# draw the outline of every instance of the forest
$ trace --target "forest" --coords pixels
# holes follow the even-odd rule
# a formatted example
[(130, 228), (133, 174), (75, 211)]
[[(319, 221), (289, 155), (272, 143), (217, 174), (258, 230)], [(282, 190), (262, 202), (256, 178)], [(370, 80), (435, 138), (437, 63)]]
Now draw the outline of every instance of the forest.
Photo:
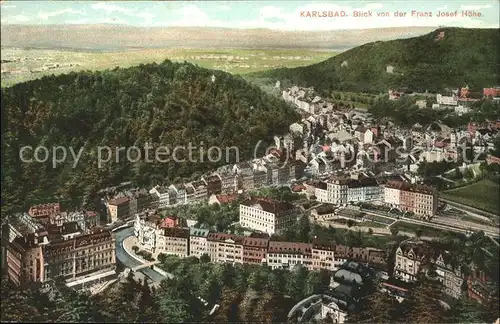
[[(286, 103), (268, 94), (241, 78), (224, 72), (205, 69), (189, 63), (173, 63), (167, 60), (160, 64), (151, 64), (93, 72), (86, 71), (42, 78), (1, 89), (2, 151), (2, 211), (9, 212), (25, 209), (27, 205), (57, 200), (70, 207), (92, 201), (99, 189), (125, 181), (132, 181), (139, 186), (167, 183), (211, 170), (221, 165), (252, 158), (256, 143), (286, 132), (290, 124), (298, 120), (299, 116)], [(154, 147), (205, 147), (197, 163), (153, 160), (149, 162), (141, 159), (134, 163), (128, 161), (122, 153), (117, 162), (116, 155), (99, 169), (96, 151), (99, 146), (112, 148), (137, 146), (142, 149), (146, 143)], [(82, 156), (77, 160), (69, 153), (64, 162), (54, 167), (50, 158), (44, 163), (21, 162), (20, 151), (24, 146), (53, 148), (59, 146), (79, 152), (82, 148)], [(236, 147), (227, 157), (223, 154), (221, 161), (212, 162), (208, 161), (207, 150), (212, 146), (223, 148)], [(187, 151), (181, 151), (177, 159), (187, 158)]]

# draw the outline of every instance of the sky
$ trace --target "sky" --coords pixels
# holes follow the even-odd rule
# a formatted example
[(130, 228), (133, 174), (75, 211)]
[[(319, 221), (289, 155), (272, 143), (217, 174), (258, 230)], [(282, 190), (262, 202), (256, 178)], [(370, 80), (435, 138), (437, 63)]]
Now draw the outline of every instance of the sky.
[[(262, 28), (299, 31), (378, 28), (425, 26), (446, 26), (476, 28), (499, 28), (499, 0), (478, 0), (462, 1), (458, 0), (438, 1), (425, 0), (415, 1), (291, 1), (284, 0), (272, 1), (143, 1), (39, 1), (7, 0), (1, 2), (1, 25), (18, 24), (33, 25), (56, 24), (111, 24), (150, 27), (168, 27), (177, 26), (241, 28)], [(306, 17), (308, 12), (312, 11), (340, 12), (345, 11), (346, 17)], [(431, 12), (433, 17), (411, 17), (411, 11)], [(481, 14), (481, 17), (461, 17), (462, 10), (470, 10)], [(372, 11), (372, 17), (353, 17), (353, 11)], [(458, 9), (458, 17), (437, 17), (438, 12), (454, 12)], [(406, 12), (406, 17), (394, 17), (395, 11)], [(389, 17), (380, 17), (377, 13), (387, 13)]]

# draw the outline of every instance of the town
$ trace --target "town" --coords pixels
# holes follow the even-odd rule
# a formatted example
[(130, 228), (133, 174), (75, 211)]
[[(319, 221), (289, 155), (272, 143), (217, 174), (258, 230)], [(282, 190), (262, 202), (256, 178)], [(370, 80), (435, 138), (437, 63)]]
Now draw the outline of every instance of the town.
[[(481, 163), (488, 165), (500, 164), (500, 158), (488, 154), (499, 134), (500, 121), (487, 121), (482, 124), (470, 122), (466, 129), (452, 129), (436, 121), (435, 127), (424, 128), (416, 123), (410, 130), (391, 124), (379, 124), (366, 110), (342, 107), (315, 94), (314, 89), (294, 86), (282, 90), (282, 97), (302, 113), (302, 121), (289, 126), (289, 133), (274, 137), (272, 149), (263, 157), (220, 167), (189, 183), (177, 183), (149, 188), (133, 188), (130, 183), (101, 190), (106, 216), (94, 211), (63, 211), (58, 202), (32, 206), (27, 213), (13, 214), (3, 219), (2, 232), (9, 238), (2, 251), (9, 278), (20, 286), (48, 282), (56, 278), (65, 278), (66, 286), (98, 293), (133, 271), (153, 284), (171, 276), (161, 265), (168, 257), (208, 259), (212, 263), (250, 264), (290, 270), (303, 267), (310, 271), (328, 271), (331, 275), (329, 295), (312, 295), (290, 309), (288, 316), (302, 322), (329, 316), (337, 323), (343, 323), (358, 305), (359, 297), (346, 292), (370, 282), (378, 284), (378, 289), (402, 301), (421, 274), (443, 283), (442, 290), (452, 299), (470, 298), (485, 304), (492, 294), (486, 270), (475, 264), (463, 264), (464, 257), (445, 248), (437, 242), (436, 231), (473, 236), (480, 234), (498, 246), (498, 215), (475, 209), (440, 197), (439, 190), (430, 178), (418, 172), (422, 165), (455, 160), (459, 174), (476, 173)], [(383, 236), (406, 235), (391, 252), (379, 246), (347, 245), (317, 236), (301, 241), (285, 241), (279, 236), (303, 221), (325, 228), (335, 228)], [(181, 216), (179, 210), (186, 206), (215, 206), (233, 205), (238, 217), (231, 229), (203, 226), (197, 219)], [(431, 109), (448, 111), (458, 115), (469, 112), (469, 89), (465, 87), (446, 94), (437, 94)], [(483, 97), (500, 100), (500, 88), (483, 89)], [(483, 158), (469, 161), (461, 154), (466, 146)], [(411, 94), (389, 89), (388, 100), (399, 100)], [(267, 188), (282, 190), (281, 197), (270, 197), (265, 194)], [(428, 100), (417, 100), (416, 105), (426, 107)], [(455, 182), (438, 174), (447, 184)], [(291, 200), (282, 199), (285, 194), (295, 196)]]

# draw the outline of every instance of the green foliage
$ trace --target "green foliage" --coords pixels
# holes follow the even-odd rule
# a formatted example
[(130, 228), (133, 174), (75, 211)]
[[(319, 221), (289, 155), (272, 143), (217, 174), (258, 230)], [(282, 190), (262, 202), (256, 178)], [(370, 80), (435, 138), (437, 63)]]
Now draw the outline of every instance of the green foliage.
[[(478, 89), (497, 84), (499, 72), (497, 62), (498, 49), (497, 45), (499, 40), (497, 29), (442, 28), (428, 34), (417, 37), (383, 42), (379, 41), (356, 47), (327, 60), (310, 66), (289, 69), (285, 68), (255, 73), (252, 77), (269, 78), (274, 82), (288, 80), (294, 84), (302, 86), (314, 86), (316, 90), (326, 94), (332, 91), (345, 91), (375, 93), (385, 93), (388, 88), (406, 87), (415, 91), (426, 91), (436, 92), (448, 88), (455, 88), (468, 84), (471, 89)], [(442, 30), (445, 34), (445, 38), (436, 42), (436, 37)], [(394, 74), (387, 73), (385, 68), (389, 65), (394, 66)], [(340, 67), (344, 61), (348, 61), (348, 66)]]
[[(166, 61), (161, 64), (150, 64), (124, 69), (117, 69), (98, 72), (83, 72), (47, 77), (2, 89), (1, 99), (2, 129), (2, 208), (6, 211), (24, 208), (30, 204), (52, 200), (56, 196), (67, 205), (78, 206), (84, 196), (94, 197), (98, 189), (130, 179), (140, 186), (169, 182), (178, 177), (187, 177), (196, 172), (205, 172), (223, 164), (252, 158), (254, 147), (258, 140), (266, 140), (276, 133), (284, 133), (299, 117), (286, 103), (266, 93), (242, 79), (223, 72), (204, 69), (187, 63), (182, 64)], [(125, 161), (126, 153), (122, 150), (119, 162), (115, 161), (116, 155), (100, 169), (97, 164), (97, 147), (108, 146), (114, 152), (117, 147), (144, 147), (146, 142), (155, 147), (166, 146), (172, 150), (175, 146), (205, 148), (202, 162), (194, 163), (177, 163), (171, 159), (167, 162), (144, 162), (146, 152), (142, 151), (142, 161), (132, 163)], [(19, 149), (26, 145), (37, 146), (44, 145), (50, 149), (55, 146), (72, 147), (77, 154), (84, 147), (80, 161), (73, 170), (70, 151), (65, 163), (53, 168), (51, 159), (45, 163), (21, 163)], [(210, 146), (221, 147), (223, 156), (219, 163), (211, 163), (205, 153)], [(178, 159), (187, 158), (188, 149), (178, 151)], [(149, 150), (149, 159), (154, 161), (154, 150)], [(238, 147), (239, 158), (235, 152), (231, 147)], [(209, 80), (213, 74), (217, 82)]]

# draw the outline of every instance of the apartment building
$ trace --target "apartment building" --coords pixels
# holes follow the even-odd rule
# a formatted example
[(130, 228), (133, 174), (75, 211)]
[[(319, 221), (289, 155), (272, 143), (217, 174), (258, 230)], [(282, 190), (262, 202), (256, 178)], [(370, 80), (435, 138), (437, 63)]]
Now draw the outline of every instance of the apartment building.
[(175, 203), (170, 202), (171, 205), (178, 204), (185, 204), (187, 200), (186, 197), (186, 188), (184, 184), (180, 183), (181, 184), (173, 184), (168, 187), (170, 196), (175, 197)]
[(208, 198), (207, 184), (204, 181), (200, 180), (198, 181), (193, 181), (191, 184), (193, 187), (195, 191), (194, 198), (195, 201), (201, 201)]
[(323, 269), (333, 271), (337, 269), (335, 265), (335, 244), (330, 243), (326, 242), (322, 242), (318, 240), (314, 240), (312, 247), (312, 258), (310, 268), (312, 270), (319, 270)]
[(158, 204), (157, 208), (159, 209), (163, 209), (170, 205), (170, 197), (169, 190), (167, 187), (161, 186), (157, 186), (150, 190), (150, 194), (157, 196)]
[(274, 269), (288, 269), (290, 270), (299, 265), (309, 269), (312, 264), (312, 244), (306, 243), (287, 242), (271, 241), (270, 240), (266, 258), (267, 265)]
[(222, 182), (221, 178), (217, 175), (210, 175), (212, 176), (203, 177), (202, 180), (206, 183), (207, 193), (207, 197), (211, 196), (213, 194), (221, 194), (222, 192)]
[(403, 211), (410, 212), (423, 217), (431, 217), (436, 214), (438, 203), (438, 194), (436, 189), (428, 186), (411, 184), (401, 181), (390, 181), (386, 183), (384, 190), (384, 202)]
[(130, 216), (130, 212), (129, 203), (130, 199), (127, 197), (123, 197), (115, 199), (109, 201), (108, 204), (108, 210), (111, 222), (114, 222), (120, 219), (125, 219)]
[(314, 188), (315, 186), (314, 195), (316, 196), (316, 200), (319, 202), (328, 203), (328, 196), (327, 183), (326, 183), (322, 181), (319, 181), (313, 184)]
[(396, 251), (396, 256), (393, 274), (395, 278), (399, 279), (406, 282), (413, 282), (417, 281), (417, 275), (421, 269), (422, 264), (426, 262), (430, 262), (431, 252), (426, 243), (419, 241), (406, 240), (401, 243)]
[[(213, 244), (209, 244), (209, 256), (211, 256), (211, 261), (216, 262), (243, 263), (243, 243), (244, 237), (236, 235), (224, 233), (209, 233), (207, 237), (207, 241)], [(213, 252), (210, 251), (210, 249), (215, 247), (216, 249), (215, 258), (212, 258)]]
[(462, 290), (463, 282), (464, 284), (463, 274), (461, 270), (461, 266), (457, 264), (454, 264), (451, 253), (447, 251), (442, 251), (444, 252), (439, 253), (434, 263), (438, 277), (444, 287), (444, 291), (447, 295), (457, 299), (461, 298), (463, 294)]
[(248, 200), (240, 205), (240, 214), (239, 219), (241, 226), (259, 231), (264, 233), (273, 234), (278, 233), (291, 226), (295, 223), (299, 214), (299, 208), (289, 203), (276, 201), (271, 199), (258, 198)]
[(237, 177), (238, 183), (238, 189), (244, 190), (245, 191), (249, 191), (255, 189), (254, 174), (253, 170), (246, 170), (246, 169), (239, 172)]
[(257, 237), (245, 237), (243, 240), (243, 263), (254, 264), (260, 265), (266, 261), (266, 255), (268, 247), (269, 241), (269, 237), (265, 238)]
[(156, 251), (158, 238), (156, 237), (160, 234), (159, 231), (162, 219), (159, 215), (149, 215), (143, 219), (137, 215), (134, 224), (134, 234), (137, 239), (139, 244), (147, 251), (153, 253)]
[(231, 170), (225, 169), (216, 173), (216, 175), (220, 178), (221, 184), (221, 193), (224, 194), (230, 194), (235, 193), (238, 189), (238, 178), (234, 172)]
[(253, 181), (254, 189), (258, 189), (263, 187), (267, 185), (267, 175), (266, 171), (260, 170), (255, 170), (253, 173)]
[(208, 254), (208, 247), (207, 238), (209, 233), (209, 229), (201, 229), (192, 227), (190, 230), (190, 238), (189, 255), (194, 256), (200, 258), (204, 254)]
[(161, 229), (161, 234), (157, 236), (157, 251), (169, 255), (175, 255), (182, 258), (189, 256), (189, 244), (190, 232), (189, 228), (175, 227), (169, 227)]

